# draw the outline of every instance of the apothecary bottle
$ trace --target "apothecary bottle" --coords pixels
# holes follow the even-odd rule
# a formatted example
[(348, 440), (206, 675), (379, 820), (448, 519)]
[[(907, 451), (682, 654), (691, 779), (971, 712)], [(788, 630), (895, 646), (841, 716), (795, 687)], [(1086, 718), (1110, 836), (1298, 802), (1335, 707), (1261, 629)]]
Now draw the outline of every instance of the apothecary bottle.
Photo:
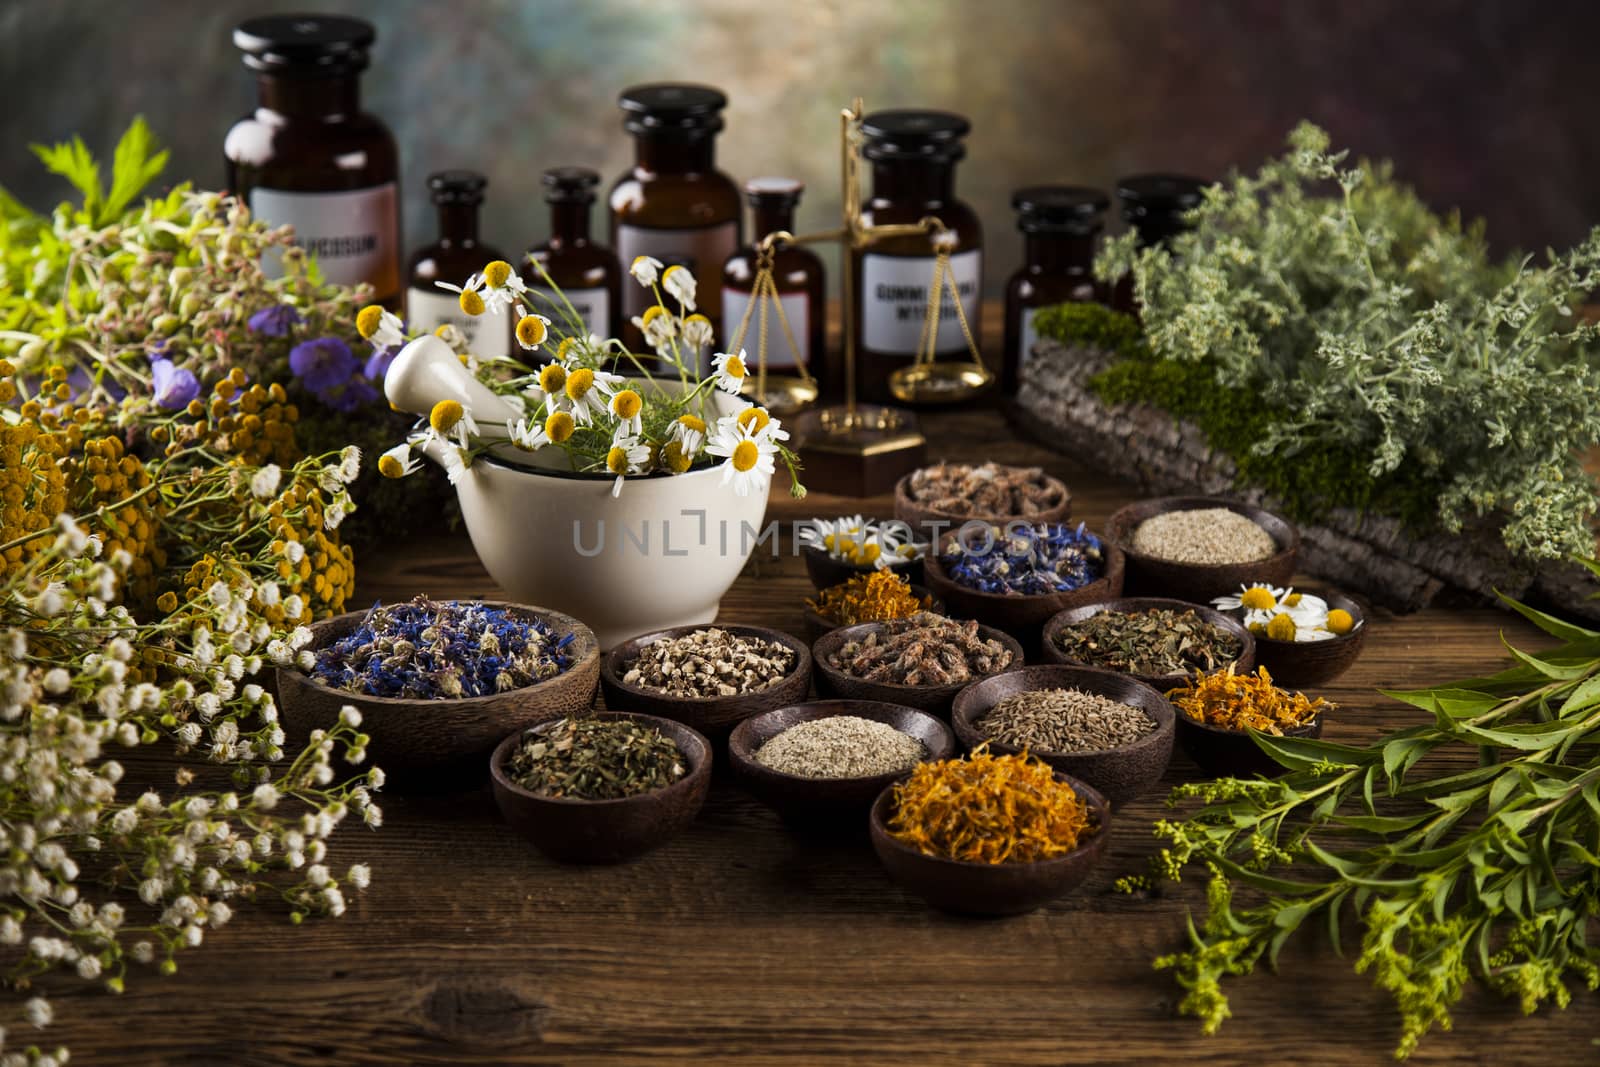
[[(1122, 218), (1136, 232), (1141, 247), (1166, 245), (1172, 237), (1189, 229), (1183, 214), (1200, 204), (1204, 191), (1211, 183), (1199, 178), (1173, 174), (1145, 174), (1120, 179), (1116, 191)], [(1132, 277), (1124, 276), (1115, 282), (1111, 304), (1117, 310), (1132, 313), (1137, 312)]]
[(482, 359), (510, 355), (514, 325), (507, 309), (472, 317), (460, 308), (458, 293), (439, 287), (440, 281), (459, 287), (491, 261), (506, 259), (502, 252), (479, 241), (479, 213), (488, 182), (484, 175), (468, 170), (447, 170), (430, 175), (427, 184), (438, 215), (438, 240), (414, 253), (409, 262), (405, 321), (411, 329), (431, 332), (448, 323), (462, 331), (470, 351)]
[[(248, 68), (256, 72), (258, 106), (229, 130), (224, 143), (229, 188), (247, 204), (253, 215), (275, 225), (292, 224), (298, 244), (314, 257), (325, 280), (344, 285), (371, 283), (377, 299), (397, 308), (402, 289), (397, 149), (388, 128), (360, 108), (359, 75), (366, 67), (376, 32), (368, 22), (348, 17), (285, 15), (250, 19), (238, 25), (232, 37)], [(281, 275), (281, 263), (269, 255), (262, 263), (269, 276)]]
[[(715, 324), (721, 321), (721, 269), (742, 240), (740, 191), (730, 177), (716, 169), (715, 144), (728, 98), (718, 89), (698, 85), (658, 84), (629, 88), (619, 96), (626, 131), (635, 138), (635, 163), (609, 191), (612, 245), (625, 271), (638, 256), (651, 256), (667, 265), (683, 265), (695, 276), (698, 292), (697, 309)], [(630, 281), (622, 290), (623, 337), (634, 350), (643, 346), (642, 336), (630, 322), (655, 301), (650, 291)]]
[(1034, 317), (1043, 308), (1066, 302), (1091, 302), (1104, 299), (1106, 294), (1093, 278), (1093, 261), (1109, 200), (1100, 190), (1070, 186), (1038, 186), (1016, 190), (1011, 200), (1024, 239), (1024, 264), (1009, 278), (1005, 293), (1005, 323), (1001, 381), (1003, 395), (1015, 396), (1037, 335)]
[[(955, 166), (965, 155), (964, 139), (971, 126), (962, 116), (931, 110), (895, 110), (872, 113), (862, 118), (863, 154), (872, 168), (872, 192), (864, 207), (866, 225), (913, 224), (926, 217), (937, 217), (948, 230), (949, 264), (974, 341), (979, 339), (983, 264), (981, 224), (972, 209), (954, 195)], [(858, 389), (868, 399), (887, 400), (890, 373), (914, 360), (924, 324), (935, 267), (935, 248), (929, 236), (912, 235), (881, 240), (854, 252)], [(936, 359), (971, 359), (946, 281), (934, 348)]]
[(822, 260), (806, 246), (783, 244), (773, 251), (773, 281), (794, 342), (801, 347), (798, 360), (769, 296), (751, 308), (760, 255), (759, 244), (765, 236), (779, 232), (796, 233), (794, 216), (804, 185), (797, 179), (778, 177), (752, 178), (744, 187), (752, 215), (751, 241), (728, 258), (722, 273), (722, 324), (717, 336), (721, 345), (731, 345), (748, 308), (750, 316), (743, 342), (754, 367), (760, 337), (760, 315), (765, 304), (767, 320), (767, 370), (794, 375), (801, 361), (822, 390), (829, 376), (825, 364), (825, 274)]
[(560, 291), (560, 298), (545, 284), (537, 268), (526, 271), (524, 280), (530, 286), (535, 309), (552, 320), (554, 331), (564, 336), (581, 328), (570, 320), (576, 315), (584, 333), (609, 338), (618, 336), (621, 305), (621, 269), (615, 253), (590, 239), (590, 219), (601, 175), (591, 169), (579, 167), (557, 167), (542, 172), (545, 201), (550, 205), (550, 238), (528, 250), (528, 260), (539, 265)]

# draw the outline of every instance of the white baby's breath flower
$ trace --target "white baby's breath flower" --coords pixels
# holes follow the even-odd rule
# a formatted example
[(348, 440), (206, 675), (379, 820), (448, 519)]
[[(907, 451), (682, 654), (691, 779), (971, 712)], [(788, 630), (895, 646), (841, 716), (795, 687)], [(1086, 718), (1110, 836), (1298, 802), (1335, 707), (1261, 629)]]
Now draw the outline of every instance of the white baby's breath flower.
[(347, 484), (355, 481), (360, 473), (362, 452), (358, 446), (349, 445), (341, 450), (339, 464), (339, 471), (342, 481)]
[(354, 864), (348, 869), (347, 879), (351, 885), (359, 889), (365, 889), (370, 883), (370, 870), (365, 864)]
[(252, 794), (252, 801), (254, 806), (262, 810), (271, 810), (276, 806), (279, 800), (279, 792), (272, 783), (262, 783), (257, 785)]
[(276, 494), (280, 484), (282, 471), (278, 465), (269, 463), (256, 471), (251, 479), (251, 494), (259, 499), (267, 499), (272, 497)]
[(28, 999), (23, 1006), (24, 1016), (28, 1022), (36, 1028), (42, 1029), (48, 1026), (53, 1018), (53, 1011), (49, 1003), (44, 998), (36, 996)]
[(65, 669), (60, 667), (55, 667), (46, 672), (42, 680), (45, 691), (53, 695), (59, 695), (67, 692), (71, 685), (71, 677)]

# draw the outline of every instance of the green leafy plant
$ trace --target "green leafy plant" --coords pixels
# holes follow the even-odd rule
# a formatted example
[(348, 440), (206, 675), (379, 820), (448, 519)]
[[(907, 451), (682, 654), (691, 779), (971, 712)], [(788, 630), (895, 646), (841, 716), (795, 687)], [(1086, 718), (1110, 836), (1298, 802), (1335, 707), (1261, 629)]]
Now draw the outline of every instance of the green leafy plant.
[[(1358, 917), (1363, 933), (1355, 966), (1395, 1000), (1403, 1021), (1396, 1057), (1408, 1056), (1432, 1027), (1450, 1028), (1450, 1011), (1473, 982), (1516, 1000), (1527, 1014), (1547, 1003), (1567, 1007), (1571, 982), (1600, 989), (1600, 948), (1591, 939), (1600, 910), (1600, 632), (1575, 626), (1509, 600), (1510, 606), (1564, 643), (1537, 656), (1512, 647), (1515, 664), (1499, 673), (1436, 688), (1387, 694), (1433, 715), (1433, 722), (1396, 731), (1367, 746), (1255, 734), (1256, 743), (1289, 772), (1277, 780), (1221, 780), (1178, 787), (1170, 802), (1203, 801), (1185, 820), (1158, 822), (1156, 833), (1169, 841), (1157, 864), (1173, 880), (1192, 864), (1209, 870), (1209, 913), (1201, 926), (1189, 925), (1190, 948), (1155, 961), (1187, 990), (1180, 1006), (1213, 1033), (1231, 1013), (1221, 979), (1250, 973), (1263, 961), (1273, 968), (1285, 942), (1310, 928), (1325, 928), (1337, 948), (1346, 917)], [(1251, 903), (1235, 903), (1240, 889), (1255, 893)]]

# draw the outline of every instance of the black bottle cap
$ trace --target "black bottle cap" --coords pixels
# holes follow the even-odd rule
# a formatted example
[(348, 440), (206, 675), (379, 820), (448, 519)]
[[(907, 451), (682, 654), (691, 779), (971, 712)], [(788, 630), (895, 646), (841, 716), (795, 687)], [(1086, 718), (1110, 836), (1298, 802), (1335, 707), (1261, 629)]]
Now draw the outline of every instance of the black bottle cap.
[(471, 170), (457, 169), (437, 172), (428, 176), (427, 183), (433, 203), (437, 205), (452, 204), (481, 204), (489, 180), (482, 174)]
[(804, 183), (796, 178), (771, 176), (754, 178), (747, 181), (744, 186), (747, 201), (752, 207), (775, 206), (792, 208), (797, 205), (804, 188)]
[(1017, 190), (1012, 197), (1012, 206), (1019, 213), (1018, 228), (1025, 233), (1053, 233), (1088, 237), (1101, 229), (1103, 215), (1109, 206), (1109, 198), (1102, 192), (1093, 188), (1070, 186), (1035, 186)]
[(962, 116), (947, 112), (928, 110), (889, 110), (868, 114), (862, 119), (861, 128), (864, 138), (863, 153), (869, 159), (925, 159), (954, 162), (964, 157), (966, 151), (961, 141), (970, 132), (970, 122)]
[(592, 203), (596, 197), (596, 191), (601, 179), (597, 172), (589, 168), (574, 166), (548, 168), (542, 172), (541, 181), (544, 188), (544, 198), (547, 203)]
[(1125, 178), (1118, 181), (1117, 192), (1124, 220), (1138, 231), (1145, 244), (1155, 244), (1187, 229), (1181, 214), (1201, 204), (1203, 191), (1213, 183), (1203, 179), (1176, 174), (1144, 174)]
[(259, 16), (240, 23), (233, 32), (233, 43), (243, 52), (245, 65), (258, 71), (299, 75), (334, 75), (356, 73), (368, 66), (368, 52), (376, 37), (375, 28), (366, 21), (350, 17), (312, 14), (296, 15)]
[(695, 137), (716, 133), (724, 127), (721, 113), (727, 105), (727, 97), (722, 91), (708, 86), (673, 83), (660, 83), (632, 87), (619, 94), (618, 105), (625, 112), (624, 129), (633, 135)]

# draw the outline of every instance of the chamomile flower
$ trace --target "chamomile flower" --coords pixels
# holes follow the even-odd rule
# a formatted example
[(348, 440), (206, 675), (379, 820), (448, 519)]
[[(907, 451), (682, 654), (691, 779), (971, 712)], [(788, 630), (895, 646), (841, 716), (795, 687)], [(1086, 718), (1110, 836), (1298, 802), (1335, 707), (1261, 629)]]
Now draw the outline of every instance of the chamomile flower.
[(1241, 584), (1239, 593), (1213, 598), (1212, 603), (1215, 608), (1224, 611), (1273, 611), (1291, 590), (1262, 585), (1246, 586)]
[(537, 350), (548, 336), (551, 320), (545, 316), (534, 314), (523, 315), (516, 325), (515, 332), (519, 345), (526, 350)]
[(707, 426), (703, 419), (691, 413), (685, 413), (677, 418), (673, 423), (669, 440), (680, 443), (685, 454), (692, 456), (698, 452), (707, 435)]
[(405, 340), (402, 322), (398, 316), (379, 305), (373, 304), (363, 308), (357, 316), (357, 329), (361, 336), (371, 342), (375, 351), (382, 351), (388, 348), (403, 345)]
[(640, 330), (643, 335), (647, 346), (658, 351), (666, 347), (677, 335), (677, 320), (659, 303), (646, 309), (643, 314), (632, 318), (633, 325)]
[(752, 406), (744, 409), (735, 416), (736, 421), (740, 428), (748, 430), (752, 436), (764, 436), (771, 441), (787, 440), (789, 436), (788, 432), (782, 429), (779, 422), (771, 418), (770, 414), (764, 407)]
[(508, 421), (506, 425), (510, 441), (514, 446), (527, 451), (535, 451), (551, 443), (550, 437), (545, 431), (543, 425), (532, 420), (525, 420), (521, 422)]
[(742, 348), (737, 354), (729, 353), (720, 353), (713, 357), (713, 372), (712, 377), (715, 385), (728, 393), (737, 394), (742, 387), (747, 376), (746, 353)]
[(697, 286), (693, 274), (686, 268), (679, 265), (674, 265), (666, 268), (661, 280), (663, 289), (678, 302), (685, 313), (694, 312)]
[(484, 296), (486, 308), (489, 313), (495, 313), (515, 307), (521, 308), (530, 302), (527, 298), (529, 288), (519, 275), (504, 261), (494, 261), (486, 266), (484, 274), (488, 288)]
[(450, 485), (457, 485), (465, 476), (471, 465), (472, 457), (465, 449), (447, 445), (443, 453), (443, 463)]
[(563, 407), (579, 425), (588, 425), (593, 419), (606, 413), (609, 399), (623, 381), (621, 375), (585, 368), (578, 368), (568, 373), (563, 391), (566, 403)]
[(609, 409), (618, 421), (614, 438), (620, 443), (624, 438), (637, 437), (642, 433), (642, 410), (643, 402), (638, 392), (632, 389), (623, 389), (618, 391), (610, 398)]
[(606, 459), (607, 469), (617, 476), (614, 482), (612, 492), (613, 497), (619, 497), (626, 475), (642, 473), (650, 458), (651, 448), (636, 438), (619, 438), (609, 450)]
[(653, 286), (659, 278), (663, 265), (661, 261), (653, 257), (641, 255), (635, 258), (629, 268), (629, 272), (639, 284), (647, 288)]
[(461, 448), (466, 448), (470, 437), (478, 435), (479, 430), (471, 415), (460, 402), (453, 399), (446, 398), (437, 402), (430, 411), (429, 425), (435, 436), (444, 439), (453, 437)]
[(733, 416), (727, 416), (718, 421), (715, 431), (711, 435), (705, 450), (710, 454), (724, 457), (722, 484), (732, 484), (735, 494), (742, 496), (766, 486), (775, 469), (776, 444), (764, 435), (754, 435), (739, 426)]
[(437, 287), (458, 293), (458, 303), (462, 311), (471, 316), (478, 316), (485, 313), (486, 305), (482, 292), (485, 280), (481, 274), (473, 274), (462, 287), (441, 281), (435, 283)]
[(705, 315), (696, 313), (689, 316), (684, 320), (682, 327), (682, 335), (686, 344), (697, 350), (710, 345), (714, 339), (714, 328), (711, 322)]
[(413, 457), (411, 444), (407, 441), (388, 450), (380, 456), (377, 466), (380, 473), (387, 478), (402, 478), (415, 472), (420, 466), (420, 462)]

